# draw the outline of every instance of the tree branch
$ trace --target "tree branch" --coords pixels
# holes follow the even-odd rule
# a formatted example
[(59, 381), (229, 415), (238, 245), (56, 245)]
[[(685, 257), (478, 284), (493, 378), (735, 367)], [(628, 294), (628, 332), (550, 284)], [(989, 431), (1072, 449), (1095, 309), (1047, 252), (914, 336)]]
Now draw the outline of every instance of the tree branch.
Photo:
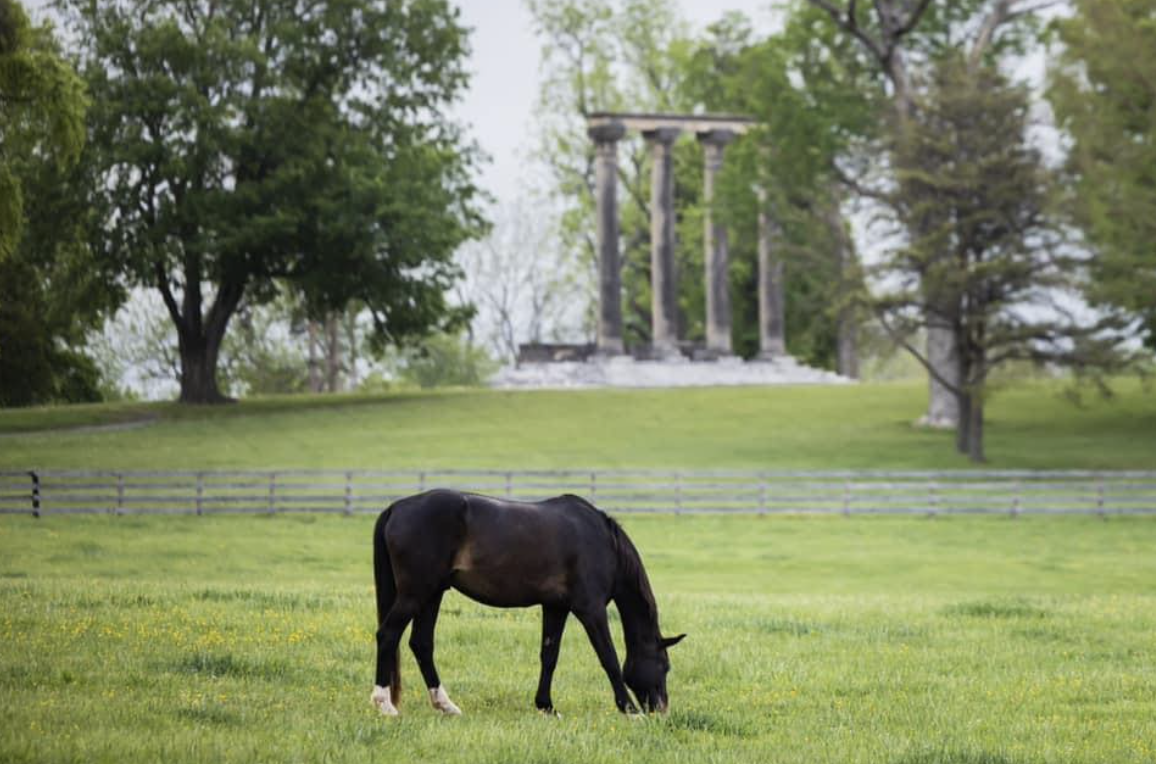
[(880, 42), (872, 37), (858, 25), (855, 15), (855, 7), (856, 3), (852, 0), (846, 12), (837, 7), (827, 0), (808, 0), (812, 5), (826, 12), (839, 27), (859, 40), (885, 67), (889, 57), (888, 52)]
[(857, 195), (877, 200), (890, 205), (894, 204), (894, 196), (886, 192), (869, 187), (864, 185), (843, 171), (833, 159), (830, 164), (830, 168), (837, 182), (845, 186)]
[(956, 396), (963, 396), (963, 392), (959, 387), (948, 380), (930, 363), (928, 359), (915, 348), (897, 329), (893, 328), (889, 321), (885, 310), (876, 310), (876, 314), (884, 329), (894, 342), (907, 351), (923, 366), (930, 376)]
[(162, 297), (170, 315), (179, 333), (183, 334), (186, 330), (185, 320), (181, 314), (178, 306), (169, 284), (168, 275), (162, 263), (158, 260), (154, 266), (158, 289), (161, 293)]

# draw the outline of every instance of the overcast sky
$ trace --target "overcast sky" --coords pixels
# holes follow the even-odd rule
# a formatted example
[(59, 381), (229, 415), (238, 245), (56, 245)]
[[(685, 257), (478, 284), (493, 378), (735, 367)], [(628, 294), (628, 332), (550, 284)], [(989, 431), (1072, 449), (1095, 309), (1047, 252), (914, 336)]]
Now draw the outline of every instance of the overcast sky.
[[(532, 139), (532, 112), (538, 88), (540, 41), (535, 38), (524, 0), (465, 0), (459, 3), (465, 24), (472, 28), (471, 90), (459, 108), (459, 118), (471, 128), (470, 132), (492, 159), (483, 169), (482, 184), (500, 201), (515, 198), (528, 178), (527, 157)], [(729, 10), (743, 11), (755, 24), (757, 29), (769, 27), (771, 22), (770, 0), (682, 0), (676, 3), (696, 30), (722, 17)]]

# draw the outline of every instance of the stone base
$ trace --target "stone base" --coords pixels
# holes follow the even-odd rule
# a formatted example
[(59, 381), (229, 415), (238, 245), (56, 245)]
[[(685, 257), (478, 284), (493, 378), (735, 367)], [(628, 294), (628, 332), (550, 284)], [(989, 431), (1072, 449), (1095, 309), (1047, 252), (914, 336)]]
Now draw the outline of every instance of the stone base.
[(955, 419), (948, 417), (942, 417), (932, 418), (926, 414), (914, 422), (914, 426), (920, 428), (940, 430), (954, 430), (958, 424)]
[(488, 383), (492, 387), (509, 389), (526, 388), (576, 389), (605, 387), (636, 388), (800, 384), (849, 384), (855, 381), (832, 372), (802, 365), (789, 356), (767, 361), (758, 360), (746, 361), (734, 356), (718, 358), (712, 361), (692, 362), (684, 359), (667, 361), (636, 360), (628, 356), (601, 358), (597, 356), (586, 362), (524, 363), (519, 368), (507, 367), (498, 372)]

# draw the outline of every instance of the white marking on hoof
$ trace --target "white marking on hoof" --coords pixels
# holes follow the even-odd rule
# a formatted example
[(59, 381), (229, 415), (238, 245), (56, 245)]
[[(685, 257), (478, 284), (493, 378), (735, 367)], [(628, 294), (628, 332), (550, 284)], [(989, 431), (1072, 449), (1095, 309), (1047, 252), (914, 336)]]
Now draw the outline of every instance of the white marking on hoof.
[(448, 715), (461, 715), (461, 710), (452, 701), (442, 686), (440, 685), (434, 688), (429, 688), (429, 692), (431, 703), (434, 708)]
[(380, 686), (375, 686), (371, 696), (371, 701), (378, 709), (382, 715), (389, 716), (398, 716), (399, 712), (392, 702), (390, 689)]

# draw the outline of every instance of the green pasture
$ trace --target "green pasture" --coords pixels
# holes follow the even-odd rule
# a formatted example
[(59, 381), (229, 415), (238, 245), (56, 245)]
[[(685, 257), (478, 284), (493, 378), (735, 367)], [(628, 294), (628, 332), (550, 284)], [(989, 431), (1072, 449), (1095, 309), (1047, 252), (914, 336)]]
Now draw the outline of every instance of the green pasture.
[(438, 629), (438, 658), (444, 682), (466, 715), (443, 719), (426, 705), (415, 663), (407, 651), (403, 663), (407, 684), (401, 719), (382, 719), (371, 706), (374, 614), (370, 564), (371, 517), (0, 517), (0, 762), (434, 762), (441, 764), (620, 762), (882, 762), (886, 764), (1121, 764), (1156, 761), (1156, 518), (1028, 517), (623, 517), (649, 568), (666, 631), (691, 635), (672, 652), (670, 716), (635, 721), (616, 714), (607, 683), (580, 628), (570, 621), (553, 694), (562, 718), (541, 717), (531, 709), (537, 674), (538, 610), (494, 610), (448, 594)]
[[(230, 406), (206, 407), (134, 403), (0, 411), (0, 469), (105, 468), (140, 469), (309, 468), (642, 468), (965, 468), (969, 463), (953, 451), (951, 433), (918, 430), (912, 425), (926, 407), (925, 383), (896, 382), (837, 387), (800, 386), (647, 390), (401, 392), (375, 396), (310, 396), (248, 400)], [(987, 432), (990, 466), (1000, 468), (1156, 468), (1156, 393), (1132, 380), (1121, 380), (1110, 399), (1087, 393), (1078, 405), (1069, 400), (1067, 387), (1057, 382), (1024, 382), (997, 393), (990, 403)]]

